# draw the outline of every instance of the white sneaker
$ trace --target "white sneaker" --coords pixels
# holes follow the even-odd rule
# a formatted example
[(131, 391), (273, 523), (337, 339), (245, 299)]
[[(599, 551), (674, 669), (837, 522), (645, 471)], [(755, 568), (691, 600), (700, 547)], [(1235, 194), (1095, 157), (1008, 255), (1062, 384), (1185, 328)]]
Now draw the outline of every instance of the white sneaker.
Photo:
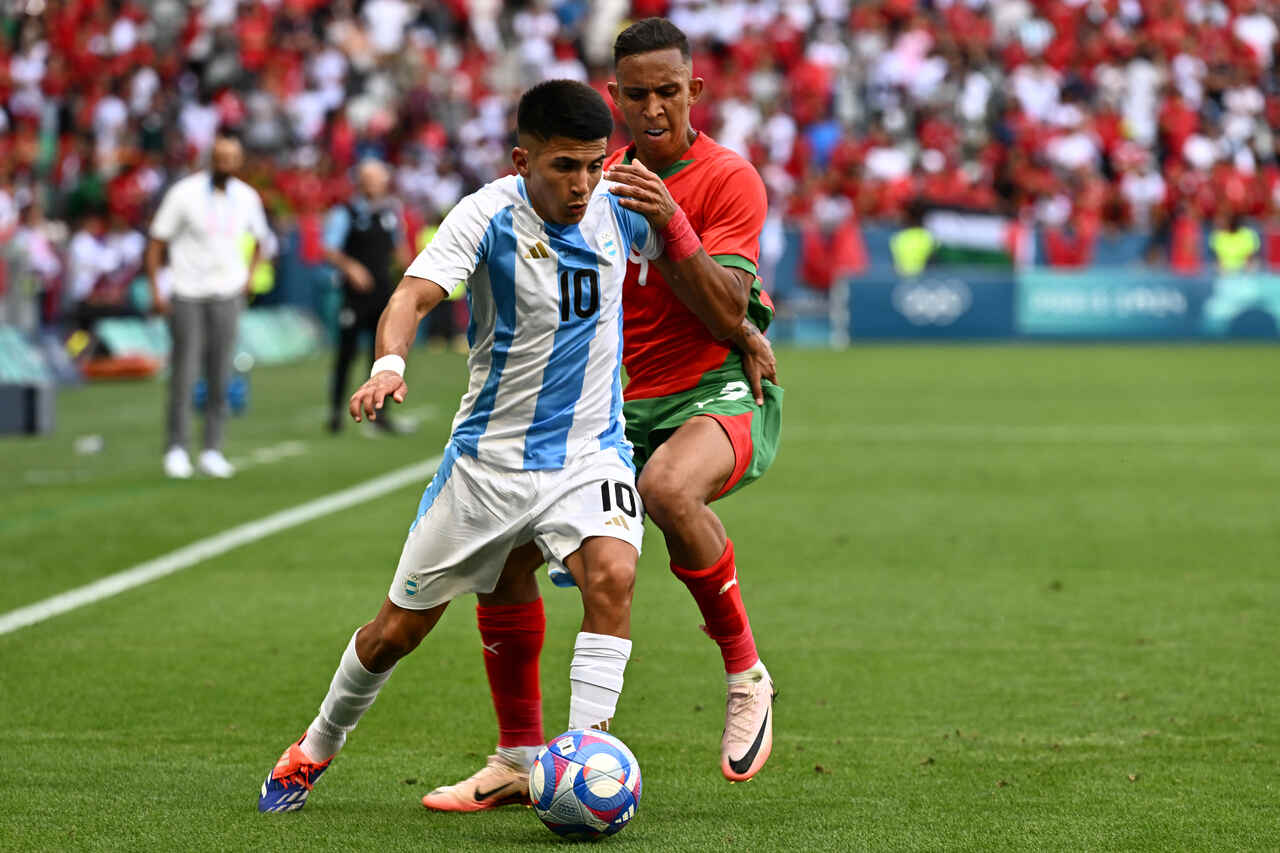
[(723, 775), (731, 781), (745, 781), (755, 775), (770, 757), (772, 746), (772, 703), (775, 693), (771, 678), (762, 663), (758, 662), (749, 671), (729, 677), (725, 727), (721, 747), (721, 767)]
[(220, 451), (213, 449), (207, 449), (202, 451), (198, 459), (198, 465), (201, 472), (209, 476), (217, 478), (229, 478), (235, 474), (235, 468), (226, 459)]
[(166, 451), (163, 463), (166, 476), (178, 479), (186, 479), (191, 477), (193, 473), (192, 465), (187, 451), (183, 447), (175, 446)]

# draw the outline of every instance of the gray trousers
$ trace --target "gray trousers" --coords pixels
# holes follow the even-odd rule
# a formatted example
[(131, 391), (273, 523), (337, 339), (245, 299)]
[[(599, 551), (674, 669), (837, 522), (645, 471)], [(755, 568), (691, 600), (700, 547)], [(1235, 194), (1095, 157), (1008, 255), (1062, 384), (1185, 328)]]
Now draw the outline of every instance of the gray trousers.
[(167, 449), (176, 446), (187, 447), (189, 443), (193, 388), (198, 374), (202, 371), (207, 384), (204, 449), (221, 449), (225, 421), (228, 413), (227, 392), (230, 379), (242, 297), (238, 296), (201, 300), (176, 298), (172, 299), (169, 325), (172, 344), (167, 412)]

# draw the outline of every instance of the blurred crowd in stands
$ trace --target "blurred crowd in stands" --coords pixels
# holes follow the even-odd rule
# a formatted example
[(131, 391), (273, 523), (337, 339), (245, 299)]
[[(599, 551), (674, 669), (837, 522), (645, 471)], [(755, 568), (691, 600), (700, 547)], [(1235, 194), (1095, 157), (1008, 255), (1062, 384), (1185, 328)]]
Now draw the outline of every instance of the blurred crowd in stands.
[(521, 90), (539, 79), (570, 76), (603, 88), (610, 75), (612, 38), (629, 19), (665, 14), (689, 34), (706, 94), (693, 110), (694, 125), (749, 157), (765, 178), (774, 215), (763, 248), (776, 254), (782, 222), (808, 229), (807, 242), (871, 223), (905, 223), (921, 204), (995, 213), (1041, 232), (1044, 264), (1083, 265), (1097, 236), (1123, 228), (1149, 235), (1147, 260), (1183, 269), (1204, 264), (1202, 230), (1256, 224), (1264, 236), (1280, 215), (1280, 31), (1276, 0), (592, 0), (336, 0), (10, 0), (0, 27), (0, 235), (26, 282), (46, 294), (46, 319), (85, 299), (119, 299), (141, 263), (146, 224), (163, 189), (204, 159), (219, 125), (239, 128), (250, 156), (245, 178), (260, 190), (277, 233), (292, 232), (304, 263), (321, 264), (323, 213), (350, 195), (352, 166), (367, 155), (389, 161), (411, 224), (430, 225), (465, 193), (508, 170), (513, 103)]

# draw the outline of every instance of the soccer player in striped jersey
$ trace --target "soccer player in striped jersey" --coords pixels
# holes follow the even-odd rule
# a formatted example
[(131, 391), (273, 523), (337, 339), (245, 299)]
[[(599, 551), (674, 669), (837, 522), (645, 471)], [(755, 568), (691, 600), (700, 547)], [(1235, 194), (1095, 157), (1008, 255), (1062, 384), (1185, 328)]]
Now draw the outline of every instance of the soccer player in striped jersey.
[[(259, 811), (297, 811), (402, 658), (418, 646), (455, 596), (494, 590), (511, 549), (530, 543), (555, 570), (570, 575), (581, 593), (584, 615), (571, 662), (570, 728), (605, 727), (615, 711), (630, 650), (630, 600), (643, 530), (643, 510), (635, 489), (632, 448), (624, 433), (620, 376), (622, 320), (621, 296), (629, 252), (637, 252), (677, 276), (702, 251), (682, 212), (665, 212), (654, 224), (609, 193), (600, 178), (613, 119), (601, 96), (583, 84), (555, 79), (532, 87), (520, 100), (513, 162), (519, 174), (497, 180), (464, 199), (446, 217), (432, 243), (411, 264), (379, 320), (374, 370), (350, 401), (351, 416), (375, 418), (387, 400), (405, 399), (404, 360), (420, 322), (461, 281), (466, 281), (473, 319), (468, 334), (470, 379), (439, 468), (422, 497), (385, 602), (373, 620), (352, 635), (318, 713), (301, 738), (287, 748), (260, 788)], [(484, 801), (502, 802), (524, 795), (517, 789), (486, 790)]]
[[(683, 209), (702, 243), (697, 262), (672, 271), (632, 254), (624, 288), (627, 434), (635, 446), (644, 507), (664, 534), (672, 572), (688, 587), (723, 658), (727, 685), (726, 715), (720, 750), (721, 773), (732, 782), (752, 778), (771, 753), (773, 682), (757, 651), (738, 581), (733, 544), (709, 503), (759, 478), (773, 461), (780, 433), (782, 394), (771, 347), (761, 333), (772, 318), (772, 306), (755, 276), (760, 236), (767, 210), (764, 184), (749, 162), (690, 127), (690, 106), (701, 96), (703, 80), (693, 77), (688, 40), (671, 22), (653, 17), (629, 26), (615, 40), (615, 82), (608, 87), (636, 143), (611, 155), (605, 164), (621, 204), (661, 223), (667, 211)], [(538, 672), (544, 617), (535, 574), (541, 555), (529, 547), (514, 552), (498, 589), (479, 597), (478, 616), (487, 673), (499, 725), (498, 755), (470, 778), (432, 791), (423, 800), (430, 809), (469, 811), (501, 803), (478, 804), (484, 790), (519, 787), (543, 738)]]

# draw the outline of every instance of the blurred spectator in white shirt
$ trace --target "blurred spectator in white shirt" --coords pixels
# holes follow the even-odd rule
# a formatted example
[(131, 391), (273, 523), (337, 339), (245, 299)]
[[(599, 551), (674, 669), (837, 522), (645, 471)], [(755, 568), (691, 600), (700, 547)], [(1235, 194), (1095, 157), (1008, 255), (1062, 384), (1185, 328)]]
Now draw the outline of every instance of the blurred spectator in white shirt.
[(1120, 185), (1121, 194), (1128, 206), (1131, 218), (1135, 227), (1146, 229), (1153, 225), (1154, 213), (1166, 202), (1167, 190), (1165, 182), (1159, 171), (1155, 169), (1153, 159), (1147, 156), (1142, 162), (1126, 166), (1122, 170)]
[(1265, 13), (1260, 9), (1257, 0), (1244, 0), (1242, 13), (1235, 20), (1232, 27), (1232, 32), (1239, 40), (1248, 45), (1260, 67), (1269, 68), (1273, 65), (1275, 43), (1280, 36), (1280, 30), (1272, 16)]
[(1164, 75), (1160, 68), (1153, 62), (1146, 50), (1140, 50), (1138, 56), (1131, 60), (1126, 69), (1126, 91), (1123, 107), (1123, 113), (1130, 136), (1146, 147), (1154, 143), (1157, 129), (1158, 100), (1157, 96), (1164, 81)]
[(367, 26), (370, 41), (376, 53), (382, 56), (394, 55), (400, 51), (404, 43), (405, 27), (414, 17), (414, 10), (403, 0), (366, 0), (362, 9), (362, 17)]

